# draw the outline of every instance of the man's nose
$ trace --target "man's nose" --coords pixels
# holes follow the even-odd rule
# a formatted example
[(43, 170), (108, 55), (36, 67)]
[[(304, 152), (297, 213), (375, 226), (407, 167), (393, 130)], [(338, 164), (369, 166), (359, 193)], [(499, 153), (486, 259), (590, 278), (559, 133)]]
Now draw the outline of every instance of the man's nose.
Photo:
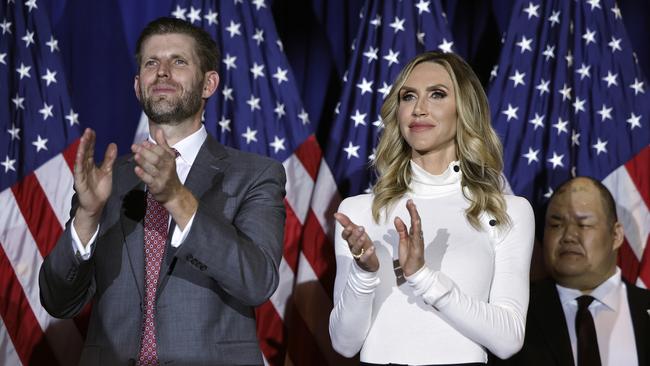
[(573, 242), (577, 241), (578, 237), (578, 229), (577, 225), (573, 224), (566, 224), (564, 228), (561, 238), (562, 242)]
[(168, 77), (170, 68), (167, 62), (161, 62), (158, 67), (157, 72), (157, 76), (160, 77)]

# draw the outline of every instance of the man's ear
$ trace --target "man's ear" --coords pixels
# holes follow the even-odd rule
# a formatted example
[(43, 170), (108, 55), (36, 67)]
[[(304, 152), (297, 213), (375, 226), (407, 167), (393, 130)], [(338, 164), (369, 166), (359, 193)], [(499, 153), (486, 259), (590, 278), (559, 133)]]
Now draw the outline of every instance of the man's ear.
[(135, 94), (137, 99), (140, 100), (140, 92), (139, 77), (137, 74), (134, 79), (134, 88)]
[(214, 94), (219, 84), (219, 74), (215, 71), (209, 71), (205, 73), (202, 94), (202, 98), (206, 99)]
[(613, 229), (613, 250), (616, 250), (620, 248), (623, 243), (624, 239), (624, 230), (623, 225), (619, 222), (618, 221), (614, 224)]

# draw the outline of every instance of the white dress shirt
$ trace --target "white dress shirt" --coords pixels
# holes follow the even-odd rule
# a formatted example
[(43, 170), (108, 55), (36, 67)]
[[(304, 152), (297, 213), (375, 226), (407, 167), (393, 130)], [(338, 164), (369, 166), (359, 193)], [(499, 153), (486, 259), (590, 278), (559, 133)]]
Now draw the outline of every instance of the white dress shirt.
[[(621, 271), (617, 268), (616, 273), (588, 294), (596, 299), (588, 307), (594, 321), (602, 365), (638, 365), (636, 343), (625, 284), (621, 278)], [(556, 285), (564, 312), (569, 334), (575, 364), (577, 364), (577, 339), (575, 327), (575, 321), (577, 310), (577, 303), (576, 298), (584, 294), (580, 290), (568, 288)]]
[[(178, 142), (172, 146), (180, 155), (176, 160), (176, 171), (180, 181), (184, 184), (185, 181), (202, 145), (207, 137), (207, 132), (203, 124), (200, 129)], [(71, 230), (73, 245), (73, 249), (84, 260), (90, 259), (94, 242), (99, 231), (99, 225), (90, 240), (91, 245), (85, 246), (82, 244), (74, 227), (74, 218), (73, 220)], [(182, 231), (177, 224), (172, 235), (171, 244), (175, 248), (180, 246), (186, 237), (192, 225), (194, 217), (196, 213), (194, 213)], [(148, 140), (155, 144), (155, 140), (150, 135)], [(169, 216), (170, 223), (172, 218)]]

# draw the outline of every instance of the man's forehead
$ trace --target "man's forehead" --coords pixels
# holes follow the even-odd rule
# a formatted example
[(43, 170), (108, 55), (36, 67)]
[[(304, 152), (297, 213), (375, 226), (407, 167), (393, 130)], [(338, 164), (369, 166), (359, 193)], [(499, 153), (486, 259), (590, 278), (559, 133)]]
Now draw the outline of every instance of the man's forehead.
[(182, 52), (192, 52), (195, 46), (193, 38), (188, 35), (180, 33), (167, 33), (163, 34), (156, 34), (152, 35), (145, 40), (142, 47), (144, 52), (155, 52), (161, 50), (173, 50), (177, 53)]

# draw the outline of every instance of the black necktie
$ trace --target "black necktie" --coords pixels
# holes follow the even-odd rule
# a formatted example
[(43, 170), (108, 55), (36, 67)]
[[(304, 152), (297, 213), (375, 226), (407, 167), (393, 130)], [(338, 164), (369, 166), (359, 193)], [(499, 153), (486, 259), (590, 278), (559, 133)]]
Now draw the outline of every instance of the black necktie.
[(593, 318), (588, 308), (594, 299), (592, 296), (584, 295), (577, 298), (578, 307), (575, 324), (577, 339), (577, 361), (578, 366), (600, 366), (601, 364), (600, 356), (595, 327)]

